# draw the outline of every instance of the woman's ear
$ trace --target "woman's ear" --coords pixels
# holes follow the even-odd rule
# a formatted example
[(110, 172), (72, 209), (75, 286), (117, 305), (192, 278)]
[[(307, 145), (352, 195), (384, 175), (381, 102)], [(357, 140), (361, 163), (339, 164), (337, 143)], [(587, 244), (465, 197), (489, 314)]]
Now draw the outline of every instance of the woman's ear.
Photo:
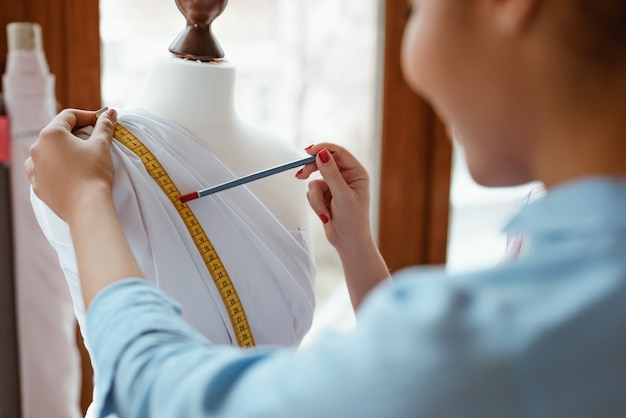
[(491, 2), (493, 7), (495, 22), (499, 28), (506, 32), (511, 33), (519, 32), (524, 30), (529, 26), (542, 3), (542, 0), (486, 0)]

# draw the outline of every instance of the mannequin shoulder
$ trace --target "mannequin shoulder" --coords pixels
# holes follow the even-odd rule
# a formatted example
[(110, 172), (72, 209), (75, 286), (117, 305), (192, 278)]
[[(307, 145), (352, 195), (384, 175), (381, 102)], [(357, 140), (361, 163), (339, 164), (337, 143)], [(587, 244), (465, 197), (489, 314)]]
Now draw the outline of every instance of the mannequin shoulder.
[(240, 123), (237, 128), (237, 138), (241, 146), (246, 148), (243, 154), (261, 165), (257, 168), (262, 169), (274, 165), (285, 163), (305, 156), (303, 152), (299, 150), (291, 143), (286, 139), (264, 130), (245, 123)]
[[(307, 155), (285, 140), (269, 133), (246, 124), (241, 124), (237, 131), (238, 144), (230, 150), (238, 153), (229, 152), (228, 161), (224, 161), (236, 175), (241, 176), (282, 164), (287, 163)], [(294, 230), (308, 225), (308, 204), (306, 200), (307, 183), (294, 178), (298, 168), (250, 183), (247, 186), (288, 230)]]

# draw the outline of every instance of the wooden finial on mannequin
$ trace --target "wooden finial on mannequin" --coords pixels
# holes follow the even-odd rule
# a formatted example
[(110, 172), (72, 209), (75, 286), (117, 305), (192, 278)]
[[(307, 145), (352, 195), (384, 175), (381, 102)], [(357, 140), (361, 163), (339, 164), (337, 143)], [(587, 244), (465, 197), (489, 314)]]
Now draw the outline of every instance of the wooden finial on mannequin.
[(177, 7), (185, 17), (187, 22), (186, 27), (170, 46), (169, 51), (178, 57), (185, 58), (207, 62), (220, 60), (224, 57), (224, 53), (213, 33), (211, 29), (211, 24), (225, 9), (227, 4), (227, 0), (176, 0)]

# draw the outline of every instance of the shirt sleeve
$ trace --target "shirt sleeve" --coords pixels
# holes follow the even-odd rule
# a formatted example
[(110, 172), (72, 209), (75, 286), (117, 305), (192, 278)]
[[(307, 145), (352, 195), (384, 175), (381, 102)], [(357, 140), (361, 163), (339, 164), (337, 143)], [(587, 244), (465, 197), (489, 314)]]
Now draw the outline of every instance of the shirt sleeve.
[(182, 320), (178, 306), (148, 283), (138, 280), (125, 280), (107, 288), (94, 300), (88, 315), (88, 335), (92, 342), (98, 398), (95, 402), (99, 418), (113, 412), (122, 417), (293, 417), (331, 417), (335, 416), (382, 417), (518, 416), (516, 411), (523, 411), (514, 395), (515, 380), (505, 361), (493, 361), (500, 358), (497, 344), (475, 338), (469, 330), (465, 313), (468, 308), (467, 297), (448, 292), (441, 286), (410, 286), (396, 281), (378, 290), (360, 310), (357, 329), (351, 333), (326, 335), (314, 345), (298, 352), (286, 349), (262, 349), (243, 351), (234, 347), (212, 345)]

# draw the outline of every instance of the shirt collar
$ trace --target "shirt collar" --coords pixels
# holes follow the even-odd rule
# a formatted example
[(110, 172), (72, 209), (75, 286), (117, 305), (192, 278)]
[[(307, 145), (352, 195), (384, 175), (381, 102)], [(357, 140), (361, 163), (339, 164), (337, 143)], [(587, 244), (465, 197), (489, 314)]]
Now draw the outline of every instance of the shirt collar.
[(523, 206), (511, 222), (503, 229), (506, 234), (517, 234), (540, 235), (547, 233), (557, 233), (563, 231), (614, 230), (626, 230), (626, 179), (612, 179), (595, 177), (573, 181), (550, 189), (543, 198)]

